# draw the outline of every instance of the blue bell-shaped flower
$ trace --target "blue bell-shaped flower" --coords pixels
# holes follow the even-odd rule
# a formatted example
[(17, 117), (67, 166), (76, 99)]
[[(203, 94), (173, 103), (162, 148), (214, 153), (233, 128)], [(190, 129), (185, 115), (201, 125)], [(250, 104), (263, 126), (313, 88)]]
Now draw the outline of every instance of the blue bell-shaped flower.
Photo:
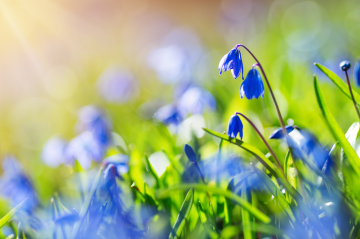
[(242, 79), (243, 77), (243, 64), (240, 51), (237, 46), (235, 48), (231, 49), (228, 53), (223, 56), (219, 63), (218, 69), (220, 70), (219, 74), (222, 74), (223, 69), (225, 71), (226, 71), (230, 69), (233, 77), (235, 80), (240, 74), (241, 71), (242, 75)]
[(187, 157), (190, 162), (196, 162), (197, 158), (196, 154), (191, 146), (187, 144), (185, 144), (184, 149), (185, 153)]
[(243, 98), (244, 96), (248, 99), (252, 99), (262, 97), (264, 96), (264, 85), (260, 74), (258, 70), (253, 68), (248, 73), (245, 79), (240, 88), (240, 97)]
[(235, 114), (231, 116), (229, 121), (228, 126), (227, 135), (232, 138), (236, 138), (239, 133), (241, 140), (243, 137), (243, 125), (241, 121), (239, 116), (235, 113)]

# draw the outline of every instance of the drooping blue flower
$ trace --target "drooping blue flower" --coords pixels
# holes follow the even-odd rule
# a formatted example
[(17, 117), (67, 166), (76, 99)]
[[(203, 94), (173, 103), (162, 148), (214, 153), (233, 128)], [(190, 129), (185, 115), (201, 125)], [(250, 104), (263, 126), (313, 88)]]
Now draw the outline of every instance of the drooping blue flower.
[(184, 150), (187, 157), (190, 162), (196, 162), (197, 158), (196, 154), (191, 146), (187, 144), (184, 145)]
[(358, 87), (360, 86), (360, 59), (358, 59), (354, 67), (354, 78), (355, 82)]
[[(280, 139), (284, 138), (284, 136), (282, 128), (279, 128), (274, 131), (273, 132), (269, 137), (269, 139)], [(285, 127), (285, 128), (288, 134), (294, 130), (298, 126), (288, 125), (286, 126)]]
[(123, 103), (128, 101), (134, 98), (138, 95), (139, 87), (136, 77), (130, 72), (126, 70), (117, 68), (109, 68), (103, 72), (99, 78), (97, 83), (99, 92), (103, 99), (109, 102), (116, 103)]
[(41, 154), (41, 158), (43, 162), (47, 165), (51, 167), (57, 167), (65, 161), (65, 155), (67, 144), (67, 143), (63, 138), (56, 136), (48, 140), (44, 146)]
[(178, 103), (177, 107), (183, 118), (187, 117), (189, 113), (190, 114), (194, 115), (195, 114), (201, 114), (203, 113), (205, 108), (207, 108), (211, 110), (215, 110), (216, 108), (216, 101), (212, 94), (206, 90), (196, 86), (195, 86), (188, 88), (182, 95), (179, 100)]
[(108, 146), (111, 142), (111, 132), (112, 126), (110, 120), (107, 115), (102, 111), (104, 110), (94, 106), (90, 105), (84, 107), (80, 109), (79, 113), (79, 117), (78, 128), (82, 131), (88, 131), (93, 135), (93, 139), (95, 140), (104, 147)]
[(154, 115), (154, 119), (163, 123), (167, 125), (178, 125), (182, 120), (182, 118), (180, 114), (176, 108), (171, 104), (167, 105), (166, 105), (157, 110)]
[(328, 155), (329, 150), (323, 147), (318, 140), (313, 134), (306, 130), (294, 130), (288, 135), (290, 136), (288, 140), (290, 148), (292, 148), (294, 157), (299, 158), (303, 155), (309, 157), (318, 168), (322, 169), (325, 163), (329, 156)]
[(219, 63), (218, 70), (220, 70), (219, 74), (222, 74), (223, 69), (224, 71), (231, 70), (232, 75), (235, 80), (240, 74), (241, 71), (242, 75), (242, 79), (244, 79), (243, 76), (243, 64), (240, 51), (238, 48), (238, 46), (236, 46), (223, 56)]
[(244, 96), (248, 99), (252, 99), (262, 97), (264, 96), (264, 85), (260, 74), (258, 70), (254, 68), (248, 72), (248, 73), (240, 88), (240, 97), (243, 98)]
[(236, 138), (239, 133), (241, 140), (243, 137), (243, 125), (241, 121), (239, 116), (235, 113), (235, 114), (231, 116), (229, 121), (228, 126), (227, 135), (232, 138)]
[(107, 176), (106, 176), (110, 171), (111, 165), (113, 165), (115, 167), (116, 171), (116, 176), (120, 178), (122, 178), (122, 175), (127, 173), (129, 170), (128, 162), (129, 160), (129, 156), (122, 154), (115, 154), (104, 159), (103, 161), (104, 167), (105, 165), (104, 175), (105, 179)]
[(0, 194), (10, 200), (12, 206), (15, 206), (27, 198), (27, 199), (22, 207), (22, 209), (29, 212), (33, 210), (38, 204), (38, 197), (34, 187), (31, 181), (28, 176), (24, 172), (22, 167), (15, 157), (11, 156), (7, 156), (9, 157), (4, 158), (2, 162), (3, 171), (4, 173), (0, 180)]
[(66, 163), (73, 163), (76, 159), (84, 169), (89, 169), (93, 160), (97, 162), (101, 161), (105, 152), (106, 148), (102, 147), (92, 133), (88, 131), (85, 131), (70, 141), (68, 146), (66, 149)]

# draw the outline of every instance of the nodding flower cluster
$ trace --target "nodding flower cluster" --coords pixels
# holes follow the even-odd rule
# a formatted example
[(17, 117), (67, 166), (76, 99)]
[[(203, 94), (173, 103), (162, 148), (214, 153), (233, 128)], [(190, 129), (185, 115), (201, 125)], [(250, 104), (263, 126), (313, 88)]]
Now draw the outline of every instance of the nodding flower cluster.
[(226, 71), (231, 70), (232, 75), (235, 80), (242, 72), (243, 83), (240, 88), (240, 95), (242, 99), (245, 96), (248, 99), (252, 99), (262, 97), (264, 96), (264, 85), (261, 76), (259, 72), (255, 67), (259, 65), (256, 62), (248, 73), (244, 81), (243, 74), (243, 64), (239, 47), (242, 45), (237, 45), (223, 56), (219, 63), (218, 69), (219, 69), (221, 75), (223, 70)]

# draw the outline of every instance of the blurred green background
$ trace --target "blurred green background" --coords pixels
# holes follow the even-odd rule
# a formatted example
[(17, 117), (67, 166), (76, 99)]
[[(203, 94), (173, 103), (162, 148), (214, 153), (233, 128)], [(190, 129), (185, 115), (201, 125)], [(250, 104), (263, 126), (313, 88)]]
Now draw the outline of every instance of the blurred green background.
[[(293, 120), (296, 125), (306, 128), (318, 136), (323, 145), (331, 145), (334, 140), (326, 128), (320, 115), (313, 88), (312, 74), (318, 74), (330, 108), (345, 133), (356, 117), (351, 101), (347, 100), (329, 80), (312, 65), (317, 61), (345, 78), (337, 65), (343, 60), (348, 60), (354, 64), (356, 57), (360, 55), (360, 1), (291, 1), (287, 0), (269, 1), (236, 0), (210, 1), (90, 0), (86, 1), (2, 0), (0, 4), (0, 155), (14, 154), (20, 160), (35, 183), (41, 198), (48, 200), (54, 191), (61, 190), (63, 180), (73, 173), (67, 165), (51, 170), (40, 161), (41, 148), (50, 137), (59, 135), (71, 140), (76, 134), (75, 128), (78, 108), (91, 104), (103, 107), (112, 119), (114, 131), (120, 134), (132, 151), (131, 166), (140, 163), (145, 153), (149, 155), (164, 148), (174, 155), (182, 153), (181, 149), (186, 140), (170, 134), (164, 126), (153, 122), (151, 117), (158, 107), (172, 102), (180, 80), (201, 85), (214, 95), (218, 104), (217, 113), (205, 112), (206, 127), (221, 132), (225, 130), (230, 115), (239, 110), (249, 116), (267, 137), (279, 126), (267, 87), (264, 100), (241, 100), (239, 96), (240, 79), (234, 81), (228, 71), (219, 77), (217, 66), (222, 56), (238, 43), (246, 45), (257, 57), (264, 67), (276, 96), (285, 121)], [(133, 73), (139, 87), (137, 94), (128, 101), (120, 103), (108, 102), (99, 93), (98, 80), (108, 67), (120, 68)], [(244, 123), (244, 140), (265, 149), (252, 129)], [(204, 155), (214, 152), (218, 142), (210, 136), (204, 136)], [(254, 62), (246, 52), (242, 51), (245, 75)], [(188, 74), (182, 73), (184, 65)], [(180, 147), (174, 149), (173, 142)], [(275, 141), (276, 151), (280, 147)]]

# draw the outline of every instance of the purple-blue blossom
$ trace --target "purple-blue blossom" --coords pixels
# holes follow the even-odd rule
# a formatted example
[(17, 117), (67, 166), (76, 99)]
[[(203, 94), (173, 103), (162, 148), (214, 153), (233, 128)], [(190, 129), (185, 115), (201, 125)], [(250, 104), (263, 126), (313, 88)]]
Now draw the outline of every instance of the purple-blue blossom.
[(97, 84), (99, 92), (103, 99), (109, 102), (114, 103), (124, 103), (132, 99), (136, 98), (139, 92), (139, 87), (138, 82), (135, 76), (129, 71), (121, 69), (115, 68), (110, 68), (105, 70), (99, 78)]
[(222, 74), (222, 71), (226, 71), (231, 70), (232, 75), (235, 80), (242, 72), (242, 80), (243, 78), (243, 64), (240, 51), (238, 48), (238, 46), (236, 46), (232, 49), (228, 52), (228, 53), (223, 56), (219, 63), (218, 70), (220, 71), (219, 74)]
[(248, 99), (252, 99), (262, 97), (264, 96), (264, 85), (260, 74), (258, 70), (254, 68), (252, 68), (248, 73), (240, 88), (240, 97), (243, 98), (244, 96)]
[(73, 163), (76, 159), (84, 169), (89, 169), (91, 165), (92, 161), (100, 162), (103, 158), (106, 148), (101, 145), (91, 132), (85, 131), (74, 138), (70, 141), (66, 150), (66, 155), (67, 163)]
[(66, 161), (65, 156), (66, 149), (68, 142), (63, 139), (63, 138), (56, 136), (48, 140), (44, 146), (42, 150), (41, 157), (42, 161), (47, 165), (51, 167), (57, 167)]
[(17, 205), (27, 198), (27, 199), (22, 207), (22, 209), (29, 212), (33, 210), (38, 204), (38, 197), (32, 182), (28, 176), (24, 171), (21, 165), (14, 156), (8, 156), (2, 159), (2, 164), (3, 174), (0, 180), (0, 194), (4, 197), (10, 200), (12, 207)]
[(110, 145), (111, 141), (111, 134), (112, 126), (111, 122), (109, 118), (102, 109), (91, 105), (84, 107), (80, 109), (79, 114), (79, 119), (77, 127), (82, 131), (86, 131), (90, 132), (93, 136), (93, 140), (95, 140), (104, 147)]
[(154, 115), (154, 119), (163, 123), (167, 125), (178, 125), (182, 120), (181, 114), (179, 112), (176, 108), (176, 107), (171, 104), (170, 104), (162, 107), (157, 110)]
[(228, 125), (227, 135), (232, 138), (236, 138), (239, 133), (241, 140), (243, 137), (243, 125), (241, 121), (239, 116), (235, 113), (235, 114), (231, 116), (229, 120)]
[(178, 109), (184, 119), (186, 117), (190, 114), (194, 115), (195, 114), (202, 114), (206, 108), (207, 108), (211, 110), (215, 110), (216, 108), (216, 101), (212, 94), (206, 90), (196, 86), (195, 86), (188, 88), (182, 95), (178, 101)]

